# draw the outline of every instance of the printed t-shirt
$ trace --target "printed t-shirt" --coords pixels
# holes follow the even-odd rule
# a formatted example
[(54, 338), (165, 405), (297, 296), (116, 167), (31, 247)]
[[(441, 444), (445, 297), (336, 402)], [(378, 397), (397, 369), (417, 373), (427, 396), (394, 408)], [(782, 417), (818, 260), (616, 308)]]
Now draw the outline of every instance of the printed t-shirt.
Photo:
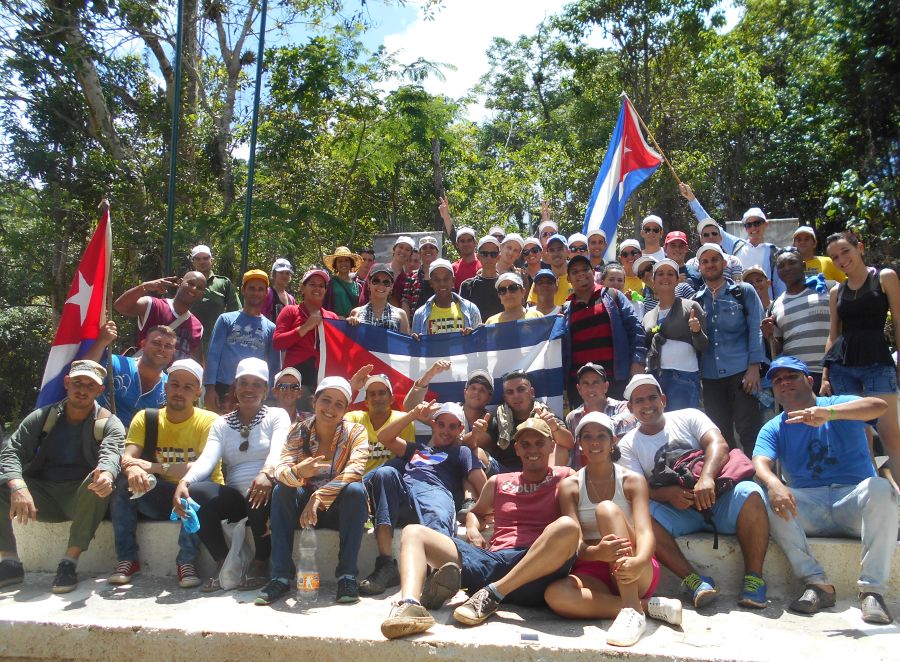
[(446, 308), (433, 303), (427, 323), (427, 334), (429, 335), (462, 331), (465, 325), (465, 319), (459, 304), (454, 300), (450, 306)]
[(496, 476), (494, 500), (494, 532), (490, 544), (490, 552), (505, 549), (521, 549), (530, 547), (550, 524), (561, 516), (558, 498), (559, 482), (573, 473), (568, 467), (549, 467), (546, 475), (540, 483), (532, 483), (524, 480), (521, 472), (502, 474)]
[[(365, 473), (369, 472), (395, 457), (394, 453), (384, 447), (382, 443), (377, 441), (377, 432), (405, 415), (402, 411), (393, 410), (384, 425), (375, 430), (367, 411), (361, 410), (355, 410), (346, 413), (344, 418), (351, 422), (360, 424), (364, 426), (368, 434), (370, 453), (365, 469)], [(399, 437), (410, 443), (415, 443), (415, 424), (412, 422), (402, 430)]]
[[(206, 443), (211, 426), (218, 416), (213, 412), (195, 408), (192, 416), (183, 422), (177, 423), (171, 422), (166, 415), (166, 410), (163, 408), (159, 410), (157, 445), (155, 456), (156, 462), (181, 463), (195, 462), (200, 455)], [(145, 411), (139, 411), (135, 415), (129, 428), (125, 443), (135, 445), (143, 449), (146, 437), (146, 426)], [(221, 462), (218, 462), (209, 479), (218, 484), (224, 484), (221, 468)], [(178, 483), (180, 478), (169, 476), (159, 476), (172, 483)]]

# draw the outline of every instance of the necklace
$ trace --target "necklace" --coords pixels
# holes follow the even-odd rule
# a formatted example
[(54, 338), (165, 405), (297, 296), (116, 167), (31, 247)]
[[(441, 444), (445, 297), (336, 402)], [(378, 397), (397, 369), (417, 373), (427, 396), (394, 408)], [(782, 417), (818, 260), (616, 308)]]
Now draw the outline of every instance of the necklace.
[[(613, 466), (611, 477), (602, 479), (603, 480), (599, 484), (588, 475), (587, 469), (585, 469), (585, 477), (589, 487), (593, 488), (594, 496), (597, 497), (595, 503), (606, 500), (611, 500), (615, 493), (615, 469)], [(612, 494), (606, 495), (610, 492), (609, 488), (612, 483)]]

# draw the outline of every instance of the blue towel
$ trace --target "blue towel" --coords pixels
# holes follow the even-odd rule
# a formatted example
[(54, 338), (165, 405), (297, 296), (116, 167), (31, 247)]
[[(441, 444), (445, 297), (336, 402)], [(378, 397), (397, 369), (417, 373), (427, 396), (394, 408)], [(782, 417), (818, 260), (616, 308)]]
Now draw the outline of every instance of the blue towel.
[(181, 520), (184, 528), (187, 533), (192, 534), (198, 532), (200, 528), (199, 518), (196, 512), (200, 509), (200, 505), (190, 498), (182, 498), (181, 503), (185, 510), (184, 518), (178, 515), (174, 508), (170, 515), (170, 521), (177, 521)]
[(815, 290), (817, 293), (824, 294), (828, 293), (828, 289), (826, 283), (823, 273), (819, 273), (814, 276), (808, 277), (805, 281), (805, 285), (807, 288)]

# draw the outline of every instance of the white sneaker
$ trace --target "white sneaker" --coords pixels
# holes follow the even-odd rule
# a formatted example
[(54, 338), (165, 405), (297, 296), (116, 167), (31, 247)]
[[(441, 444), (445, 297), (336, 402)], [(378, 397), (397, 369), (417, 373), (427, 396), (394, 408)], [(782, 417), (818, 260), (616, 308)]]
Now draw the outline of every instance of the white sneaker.
[(682, 622), (682, 605), (680, 600), (676, 599), (660, 597), (653, 597), (648, 600), (647, 611), (647, 615), (654, 619), (663, 621), (667, 623), (680, 626)]
[(646, 619), (644, 615), (639, 613), (631, 608), (623, 608), (620, 612), (607, 632), (607, 644), (614, 646), (631, 646), (638, 642), (645, 631), (646, 627)]

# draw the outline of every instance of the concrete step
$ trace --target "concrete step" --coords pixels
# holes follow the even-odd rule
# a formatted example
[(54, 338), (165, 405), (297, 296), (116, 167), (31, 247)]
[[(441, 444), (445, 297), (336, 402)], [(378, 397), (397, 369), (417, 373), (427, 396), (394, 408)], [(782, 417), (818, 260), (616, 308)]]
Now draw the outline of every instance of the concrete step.
[[(734, 595), (739, 591), (743, 572), (742, 556), (734, 536), (719, 536), (719, 550), (713, 550), (713, 537), (708, 534), (695, 534), (679, 539), (682, 550), (699, 572), (714, 577), (723, 593)], [(26, 526), (14, 525), (20, 555), (28, 571), (54, 572), (64, 549), (68, 534), (69, 523), (32, 523)], [(176, 574), (175, 561), (177, 550), (177, 524), (172, 522), (141, 522), (137, 530), (143, 576), (172, 577)], [(855, 540), (828, 538), (817, 538), (810, 541), (814, 553), (831, 577), (840, 595), (855, 595), (861, 554), (861, 543)], [(83, 554), (79, 564), (79, 571), (104, 576), (114, 568), (116, 556), (111, 522), (105, 521), (100, 526), (89, 550)], [(782, 598), (795, 594), (800, 585), (793, 577), (784, 555), (775, 543), (770, 541), (764, 568), (770, 596)], [(331, 577), (338, 558), (338, 535), (336, 531), (319, 530), (317, 558), (322, 579)], [(373, 568), (377, 551), (373, 533), (367, 530), (359, 555), (360, 574), (364, 578)], [(893, 557), (892, 571), (888, 595), (900, 596), (900, 545)], [(677, 577), (664, 570), (658, 594), (676, 596), (679, 590)], [(202, 576), (212, 575), (215, 566), (204, 548), (198, 570)], [(394, 557), (398, 557), (400, 536), (398, 531), (394, 537)], [(299, 538), (298, 534), (295, 538), (295, 551)]]

